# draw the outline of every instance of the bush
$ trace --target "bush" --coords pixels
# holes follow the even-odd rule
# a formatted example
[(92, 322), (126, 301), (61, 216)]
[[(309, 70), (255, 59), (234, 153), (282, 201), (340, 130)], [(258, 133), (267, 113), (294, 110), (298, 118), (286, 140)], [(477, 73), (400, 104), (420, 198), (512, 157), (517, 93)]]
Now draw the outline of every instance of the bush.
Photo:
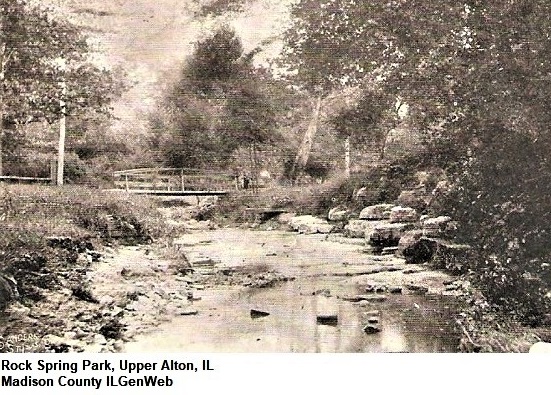
[(515, 314), (527, 324), (538, 324), (551, 307), (551, 301), (548, 295), (551, 285), (551, 273), (548, 262), (551, 257), (551, 245), (549, 241), (551, 230), (551, 165), (548, 160), (551, 144), (546, 138), (535, 139), (528, 135), (511, 131), (494, 124), (482, 132), (479, 142), (456, 179), (453, 187), (439, 204), (450, 216), (460, 220), (456, 240), (473, 246), (475, 258), (466, 264), (477, 284), (491, 303), (499, 306), (509, 314)]
[[(369, 205), (393, 202), (397, 199), (402, 190), (413, 187), (416, 181), (414, 176), (417, 162), (413, 159), (408, 159), (393, 163), (389, 165), (378, 165), (371, 168), (364, 172), (352, 174), (349, 179), (343, 179), (334, 186), (325, 191), (320, 197), (316, 205), (317, 211), (326, 213), (329, 209), (340, 205), (344, 205), (354, 210), (360, 210)], [(356, 199), (356, 194), (360, 189), (366, 187), (366, 194)]]

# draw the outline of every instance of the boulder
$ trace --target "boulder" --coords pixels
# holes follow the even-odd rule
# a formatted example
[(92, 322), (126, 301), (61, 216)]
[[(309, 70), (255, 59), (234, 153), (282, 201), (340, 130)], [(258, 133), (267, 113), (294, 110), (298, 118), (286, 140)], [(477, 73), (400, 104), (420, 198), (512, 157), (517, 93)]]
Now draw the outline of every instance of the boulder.
[(381, 328), (376, 324), (367, 324), (363, 329), (363, 331), (367, 334), (375, 334), (381, 332)]
[(426, 209), (428, 204), (430, 201), (430, 194), (424, 189), (418, 188), (420, 189), (408, 190), (402, 191), (397, 200), (397, 202), (400, 206), (413, 208), (420, 212)]
[(473, 259), (471, 247), (467, 245), (457, 244), (451, 242), (435, 239), (427, 239), (433, 241), (435, 244), (435, 250), (431, 261), (431, 265), (436, 268), (445, 270), (453, 274), (463, 274), (465, 263)]
[(334, 228), (334, 226), (330, 224), (325, 220), (312, 216), (307, 215), (305, 216), (298, 216), (291, 219), (289, 224), (293, 230), (297, 231), (303, 234), (317, 234), (315, 233), (327, 234), (331, 232)]
[(293, 219), (294, 217), (295, 219), (296, 214), (292, 213), (281, 213), (277, 218), (277, 222), (282, 225), (289, 225)]
[(413, 230), (405, 233), (399, 242), (397, 255), (406, 258), (406, 263), (417, 264), (427, 262), (431, 260), (437, 248), (437, 243), (435, 240), (423, 237), (423, 231), (419, 230)]
[(18, 294), (16, 285), (16, 281), (12, 277), (6, 276), (0, 273), (0, 311), (4, 310), (11, 302), (18, 298)]
[(446, 237), (451, 230), (453, 230), (453, 224), (450, 224), (451, 218), (447, 216), (441, 216), (434, 218), (429, 218), (422, 220), (422, 225), (423, 235), (426, 237), (438, 238), (441, 237)]
[(338, 222), (347, 220), (350, 214), (351, 213), (347, 210), (342, 208), (337, 207), (332, 209), (331, 209), (328, 214), (328, 220), (331, 221)]
[(398, 244), (397, 256), (404, 257), (404, 251), (413, 245), (420, 240), (423, 235), (423, 231), (418, 229), (413, 229), (415, 230), (410, 230), (404, 233), (400, 240)]
[(390, 215), (390, 223), (413, 223), (419, 221), (419, 216), (416, 210), (412, 208), (408, 207), (397, 206), (397, 207), (392, 208)]
[(386, 247), (393, 247), (398, 246), (400, 240), (408, 230), (412, 230), (415, 226), (410, 223), (383, 223), (374, 227), (374, 228), (368, 235), (366, 232), (366, 237), (372, 246), (382, 249)]
[(365, 238), (370, 232), (374, 230), (375, 227), (386, 222), (381, 221), (376, 221), (356, 220), (352, 220), (344, 227), (344, 236), (351, 238)]
[(390, 204), (380, 204), (378, 205), (370, 206), (361, 211), (359, 219), (364, 220), (385, 220), (390, 218), (390, 211), (394, 206)]

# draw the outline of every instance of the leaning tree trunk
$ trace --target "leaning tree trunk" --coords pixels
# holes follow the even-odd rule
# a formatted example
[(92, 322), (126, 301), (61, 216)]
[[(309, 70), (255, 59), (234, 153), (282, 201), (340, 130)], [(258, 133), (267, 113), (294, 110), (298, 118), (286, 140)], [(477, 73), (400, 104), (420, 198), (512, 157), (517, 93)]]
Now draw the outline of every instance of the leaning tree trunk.
[(318, 124), (321, 106), (322, 98), (321, 94), (319, 94), (316, 100), (316, 102), (310, 123), (308, 128), (304, 136), (300, 147), (292, 167), (290, 175), (291, 176), (291, 180), (295, 180), (297, 176), (299, 171), (305, 167), (308, 161), (312, 148), (314, 138), (317, 131)]

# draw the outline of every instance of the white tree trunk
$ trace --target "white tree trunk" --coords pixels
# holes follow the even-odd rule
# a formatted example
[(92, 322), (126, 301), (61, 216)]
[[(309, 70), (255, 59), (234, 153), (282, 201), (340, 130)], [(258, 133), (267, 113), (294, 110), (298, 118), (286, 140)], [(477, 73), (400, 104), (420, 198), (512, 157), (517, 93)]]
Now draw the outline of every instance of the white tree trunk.
[(310, 123), (306, 132), (304, 136), (300, 147), (296, 156), (291, 176), (295, 177), (299, 170), (305, 167), (308, 161), (312, 148), (314, 138), (317, 132), (317, 130), (322, 100), (322, 94), (318, 95)]
[(60, 101), (61, 113), (59, 132), (58, 154), (57, 171), (57, 185), (59, 186), (63, 185), (64, 171), (65, 144), (66, 130), (66, 104), (65, 100), (66, 90), (66, 86), (65, 82), (62, 82), (62, 97)]
[(351, 147), (350, 136), (347, 136), (344, 143), (345, 151), (345, 176), (346, 178), (350, 178), (351, 168), (350, 170), (351, 164)]

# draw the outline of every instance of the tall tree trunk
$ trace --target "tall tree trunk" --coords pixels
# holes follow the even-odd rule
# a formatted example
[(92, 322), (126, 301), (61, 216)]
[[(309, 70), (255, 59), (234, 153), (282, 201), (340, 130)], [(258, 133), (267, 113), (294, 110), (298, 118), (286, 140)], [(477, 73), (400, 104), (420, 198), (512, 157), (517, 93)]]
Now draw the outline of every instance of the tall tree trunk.
[(351, 137), (347, 136), (345, 140), (344, 147), (345, 145), (345, 176), (346, 178), (350, 178), (351, 171), (350, 167), (351, 163)]
[(290, 175), (292, 180), (296, 179), (299, 171), (305, 167), (308, 161), (312, 148), (314, 138), (317, 131), (322, 100), (321, 92), (317, 97), (316, 102), (310, 123), (306, 132), (304, 136), (300, 147), (294, 162)]
[(389, 129), (385, 134), (381, 142), (381, 145), (379, 155), (379, 160), (383, 161), (385, 158), (385, 152), (386, 150), (388, 137), (393, 129)]

